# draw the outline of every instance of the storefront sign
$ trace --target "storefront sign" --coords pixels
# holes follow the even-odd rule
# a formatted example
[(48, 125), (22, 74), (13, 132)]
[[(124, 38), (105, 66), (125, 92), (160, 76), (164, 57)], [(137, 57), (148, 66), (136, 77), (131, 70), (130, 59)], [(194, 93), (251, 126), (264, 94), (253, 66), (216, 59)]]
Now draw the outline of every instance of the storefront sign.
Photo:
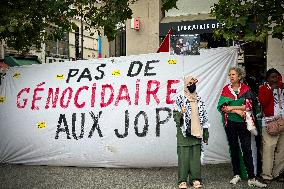
[(197, 34), (208, 33), (212, 33), (214, 29), (220, 28), (223, 25), (216, 20), (212, 19), (209, 20), (198, 20), (192, 21), (178, 22), (164, 23), (160, 23), (160, 36), (165, 36), (168, 30), (172, 27), (176, 33), (177, 32), (179, 34)]

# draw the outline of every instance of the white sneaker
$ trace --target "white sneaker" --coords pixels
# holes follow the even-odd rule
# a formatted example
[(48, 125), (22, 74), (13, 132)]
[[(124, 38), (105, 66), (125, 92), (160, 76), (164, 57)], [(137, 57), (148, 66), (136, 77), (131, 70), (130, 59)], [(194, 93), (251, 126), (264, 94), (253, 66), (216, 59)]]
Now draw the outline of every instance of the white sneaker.
[(255, 179), (249, 179), (248, 182), (248, 186), (253, 186), (261, 188), (263, 188), (267, 187), (267, 185), (263, 183), (260, 182), (254, 178)]
[(235, 175), (231, 181), (230, 180), (230, 184), (234, 184), (234, 185), (238, 183), (241, 179), (239, 175)]

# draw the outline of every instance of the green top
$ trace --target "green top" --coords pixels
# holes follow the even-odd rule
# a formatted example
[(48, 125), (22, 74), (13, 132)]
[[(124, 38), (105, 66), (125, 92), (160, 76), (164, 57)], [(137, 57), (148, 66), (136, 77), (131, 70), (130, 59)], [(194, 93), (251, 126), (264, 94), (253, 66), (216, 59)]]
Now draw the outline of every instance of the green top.
[[(242, 118), (239, 114), (233, 113), (228, 113), (228, 120), (236, 122), (244, 122), (244, 118)], [(236, 100), (234, 100), (229, 102), (229, 106), (242, 106), (244, 103), (244, 98), (240, 98)], [(236, 95), (238, 94), (237, 90), (236, 92), (235, 90)]]
[[(186, 137), (184, 137), (181, 130), (181, 126), (183, 125), (183, 115), (182, 113), (177, 111), (173, 111), (173, 116), (176, 123), (177, 131), (177, 136), (176, 134), (177, 140), (177, 146), (186, 146), (201, 145), (201, 139), (199, 138), (193, 137), (195, 136), (190, 135)], [(203, 134), (204, 140), (208, 140), (209, 136), (209, 134), (208, 129), (203, 129)]]

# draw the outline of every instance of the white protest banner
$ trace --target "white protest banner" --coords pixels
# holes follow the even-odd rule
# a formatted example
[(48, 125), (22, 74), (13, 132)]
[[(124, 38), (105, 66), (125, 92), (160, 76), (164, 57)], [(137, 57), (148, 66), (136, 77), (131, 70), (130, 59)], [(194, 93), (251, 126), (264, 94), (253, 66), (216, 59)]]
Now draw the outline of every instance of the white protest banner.
[[(171, 56), (167, 53), (150, 54), (133, 56), (38, 65), (15, 67), (10, 68), (0, 86), (0, 162), (9, 163), (19, 163), (41, 165), (54, 165), (104, 167), (148, 167), (173, 166), (177, 164), (176, 145), (176, 129), (172, 114), (172, 106), (174, 102), (175, 96), (183, 92), (181, 79), (184, 75), (191, 74), (199, 79), (197, 90), (207, 105), (211, 125), (210, 132), (212, 138), (205, 158), (210, 162), (220, 162), (228, 160), (225, 138), (221, 132), (220, 136), (219, 147), (214, 147), (214, 134), (222, 127), (216, 108), (218, 95), (226, 79), (228, 67), (235, 64), (237, 50), (232, 47), (207, 50), (201, 50), (200, 55), (184, 57), (178, 56)], [(220, 150), (220, 145), (225, 147)]]

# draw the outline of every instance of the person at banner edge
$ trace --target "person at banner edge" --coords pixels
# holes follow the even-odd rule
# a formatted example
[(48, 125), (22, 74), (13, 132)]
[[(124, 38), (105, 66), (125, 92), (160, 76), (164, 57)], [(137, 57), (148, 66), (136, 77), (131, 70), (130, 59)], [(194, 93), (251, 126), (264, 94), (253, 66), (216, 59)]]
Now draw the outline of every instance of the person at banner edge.
[(209, 134), (208, 129), (210, 125), (208, 121), (207, 113), (205, 109), (205, 104), (197, 94), (196, 91), (196, 86), (197, 80), (191, 76), (184, 77), (184, 94), (176, 97), (176, 102), (173, 113), (173, 116), (176, 123), (177, 133), (177, 145), (178, 167), (178, 180), (179, 188), (188, 188), (188, 183), (192, 184), (194, 188), (202, 188), (201, 177), (201, 150), (202, 140), (205, 144), (209, 144), (208, 143)]
[(271, 67), (266, 73), (266, 82), (259, 88), (258, 92), (258, 96), (262, 109), (263, 113), (263, 117), (262, 122), (264, 128), (262, 129), (263, 151), (263, 165), (262, 170), (263, 170), (261, 175), (265, 183), (270, 184), (273, 179), (276, 179), (277, 181), (284, 182), (284, 161), (283, 163), (284, 155), (284, 133), (281, 133), (277, 136), (272, 136), (267, 133), (266, 128), (266, 122), (278, 116), (284, 116), (284, 109), (283, 111), (284, 103), (283, 86), (281, 74), (275, 69)]
[[(230, 84), (225, 85), (222, 90), (221, 95), (218, 102), (217, 109), (221, 113), (225, 131), (227, 138), (231, 157), (231, 161), (233, 168), (234, 177), (230, 181), (231, 184), (237, 184), (241, 179), (241, 160), (243, 159), (247, 174), (248, 180), (248, 185), (258, 187), (266, 187), (266, 185), (257, 180), (254, 171), (251, 143), (251, 136), (253, 132), (248, 131), (247, 123), (245, 119), (246, 115), (246, 111), (252, 111), (256, 98), (253, 92), (248, 86), (241, 82), (245, 75), (244, 70), (239, 67), (231, 67), (228, 73), (230, 81)], [(239, 140), (241, 145), (242, 153), (241, 153), (240, 149)], [(253, 116), (253, 113), (250, 114)], [(243, 155), (243, 158), (240, 156)]]

